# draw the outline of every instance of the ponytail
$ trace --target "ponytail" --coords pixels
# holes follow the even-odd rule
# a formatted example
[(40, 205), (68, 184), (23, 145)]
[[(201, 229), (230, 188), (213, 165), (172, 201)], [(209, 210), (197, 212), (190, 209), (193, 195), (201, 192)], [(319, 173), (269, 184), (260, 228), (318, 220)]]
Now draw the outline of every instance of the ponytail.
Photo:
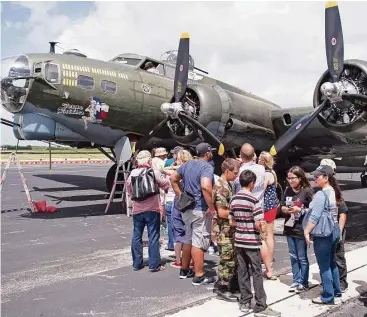
[(329, 183), (334, 190), (335, 192), (336, 200), (338, 204), (343, 200), (343, 198), (342, 194), (341, 189), (335, 177), (330, 175), (328, 178)]

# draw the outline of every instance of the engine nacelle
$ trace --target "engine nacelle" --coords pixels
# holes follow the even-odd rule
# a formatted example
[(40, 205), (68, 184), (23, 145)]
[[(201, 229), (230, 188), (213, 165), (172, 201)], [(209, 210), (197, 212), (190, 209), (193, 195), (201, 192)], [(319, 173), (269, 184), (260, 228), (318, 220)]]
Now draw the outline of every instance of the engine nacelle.
[[(336, 104), (327, 101), (327, 104), (322, 112), (318, 116), (319, 121), (334, 134), (338, 137), (347, 141), (355, 142), (361, 144), (367, 144), (367, 112), (366, 110), (354, 105), (351, 101), (343, 101)], [(344, 62), (344, 69), (340, 78), (340, 82), (344, 88), (344, 92), (351, 94), (362, 94), (367, 95), (367, 62), (360, 60), (348, 60)], [(321, 92), (321, 87), (323, 83), (332, 81), (328, 71), (325, 71), (316, 85), (313, 100), (313, 105), (315, 108), (322, 103), (325, 98)]]
[[(198, 84), (190, 84), (186, 92), (186, 102), (184, 98), (183, 105), (185, 112), (189, 114), (203, 125), (219, 139), (228, 148), (239, 147), (246, 141), (253, 143), (255, 140), (259, 142), (264, 142), (270, 147), (275, 137), (272, 125), (270, 113), (272, 106), (269, 102), (253, 95), (249, 94), (231, 91), (224, 89), (219, 85), (215, 85), (211, 86)], [(194, 142), (197, 136), (194, 132), (183, 134), (181, 128), (181, 135), (179, 132), (182, 124), (176, 120), (171, 126), (171, 132), (174, 124), (174, 137), (178, 142), (185, 143)]]

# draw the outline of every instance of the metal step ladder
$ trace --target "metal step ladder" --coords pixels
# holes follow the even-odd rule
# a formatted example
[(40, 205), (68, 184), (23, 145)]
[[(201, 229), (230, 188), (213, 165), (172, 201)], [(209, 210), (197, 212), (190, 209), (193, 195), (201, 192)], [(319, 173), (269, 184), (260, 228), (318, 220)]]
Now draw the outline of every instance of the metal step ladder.
[[(125, 185), (130, 173), (131, 161), (126, 162), (122, 162), (120, 161), (117, 165), (115, 176), (112, 187), (107, 204), (105, 211), (105, 214), (107, 214), (109, 208), (114, 199), (116, 194), (122, 194), (122, 200), (121, 202), (123, 207), (125, 205), (127, 216), (130, 217), (132, 210), (131, 201), (129, 196), (127, 192), (127, 188)], [(116, 191), (117, 185), (123, 185), (123, 190), (121, 191)], [(123, 174), (123, 180), (119, 180), (119, 175)]]
[[(127, 191), (127, 187), (124, 186), (129, 176), (131, 170), (132, 158), (133, 150), (136, 144), (131, 144), (129, 139), (124, 135), (116, 144), (115, 149), (117, 161), (117, 165), (114, 179), (112, 188), (109, 197), (105, 211), (106, 215), (115, 197), (115, 195), (119, 193), (122, 194), (122, 206), (125, 205), (125, 209), (128, 217), (130, 217), (132, 213), (132, 207), (130, 198)], [(123, 185), (123, 191), (116, 191), (116, 185)], [(123, 180), (119, 180), (119, 176), (122, 172), (123, 176)]]
[(31, 213), (36, 213), (36, 210), (30, 194), (26, 180), (23, 173), (22, 168), (17, 155), (16, 152), (12, 152), (10, 155), (5, 168), (1, 179), (1, 183), (0, 192), (1, 192), (6, 179), (7, 172), (11, 164), (12, 163), (17, 164), (17, 165), (22, 182), (26, 195), (28, 203), (30, 207)]

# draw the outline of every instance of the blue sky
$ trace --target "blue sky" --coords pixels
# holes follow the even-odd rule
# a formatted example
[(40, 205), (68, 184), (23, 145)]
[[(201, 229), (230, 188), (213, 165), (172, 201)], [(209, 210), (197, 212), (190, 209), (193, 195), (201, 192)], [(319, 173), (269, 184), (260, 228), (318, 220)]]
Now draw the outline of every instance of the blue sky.
[[(4, 57), (9, 56), (23, 52), (31, 52), (29, 53), (48, 51), (49, 45), (47, 41), (41, 46), (34, 44), (27, 31), (26, 25), (31, 15), (31, 8), (24, 6), (28, 3), (12, 2), (1, 2), (1, 56)], [(94, 2), (79, 2), (65, 1), (63, 2), (55, 2), (55, 7), (50, 10), (50, 14), (63, 15), (68, 16), (72, 21), (87, 15), (94, 6)], [(49, 42), (56, 39), (50, 38)], [(44, 3), (46, 2), (37, 2), (37, 4)]]

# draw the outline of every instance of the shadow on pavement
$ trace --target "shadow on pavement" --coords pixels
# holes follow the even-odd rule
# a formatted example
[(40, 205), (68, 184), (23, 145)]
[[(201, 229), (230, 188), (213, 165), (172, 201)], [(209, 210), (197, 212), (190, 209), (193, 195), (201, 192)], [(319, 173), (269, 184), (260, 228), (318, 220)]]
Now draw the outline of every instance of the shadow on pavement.
[(44, 174), (37, 174), (33, 176), (35, 177), (42, 178), (48, 180), (71, 185), (76, 187), (67, 187), (41, 188), (33, 186), (33, 191), (50, 192), (56, 192), (82, 190), (91, 190), (89, 189), (97, 190), (106, 191), (105, 177), (99, 177), (83, 175), (65, 174), (56, 174), (52, 175)]
[[(72, 207), (64, 207), (58, 208), (57, 212), (49, 213), (43, 213), (41, 212), (33, 214), (28, 213), (24, 213), (19, 216), (32, 219), (54, 219), (63, 218), (82, 217), (87, 218), (85, 217), (98, 216), (105, 216), (105, 210), (107, 201), (106, 199), (106, 203), (95, 205), (82, 206)], [(107, 215), (116, 214), (127, 214), (123, 210), (120, 201), (116, 201), (111, 204)]]
[(367, 204), (347, 201), (346, 202), (349, 210), (347, 218), (346, 229), (346, 241), (349, 242), (355, 241), (354, 242), (367, 241)]

